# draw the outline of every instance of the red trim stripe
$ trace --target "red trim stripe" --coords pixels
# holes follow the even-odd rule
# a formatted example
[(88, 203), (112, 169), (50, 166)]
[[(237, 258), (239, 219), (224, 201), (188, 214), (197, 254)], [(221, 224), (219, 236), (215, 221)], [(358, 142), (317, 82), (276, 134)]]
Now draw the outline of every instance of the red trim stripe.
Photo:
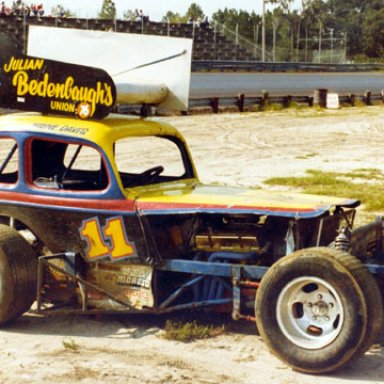
[(259, 211), (297, 213), (307, 213), (325, 210), (326, 207), (301, 208), (297, 207), (290, 208), (284, 207), (253, 206), (214, 204), (178, 203), (144, 202), (122, 199), (121, 200), (103, 199), (97, 198), (93, 199), (85, 198), (70, 198), (62, 196), (55, 196), (39, 195), (15, 192), (7, 191), (0, 191), (0, 200), (9, 202), (20, 203), (28, 205), (53, 206), (57, 207), (70, 208), (109, 210), (127, 212), (135, 212), (137, 208), (146, 211), (165, 210), (200, 209), (223, 209), (234, 210)]
[(135, 212), (135, 201), (123, 199), (122, 200), (108, 199), (104, 200), (99, 198), (95, 199), (74, 198), (70, 198), (62, 196), (52, 197), (53, 196), (31, 194), (7, 191), (8, 192), (0, 191), (0, 200), (10, 202), (35, 205), (74, 208), (109, 210), (131, 212)]

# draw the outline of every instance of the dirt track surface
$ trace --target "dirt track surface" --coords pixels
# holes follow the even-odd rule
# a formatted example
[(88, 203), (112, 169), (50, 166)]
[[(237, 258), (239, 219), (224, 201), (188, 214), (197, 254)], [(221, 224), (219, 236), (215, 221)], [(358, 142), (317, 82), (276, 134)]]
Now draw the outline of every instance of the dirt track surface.
[[(241, 324), (227, 334), (215, 338), (186, 344), (180, 342), (165, 340), (161, 337), (164, 320), (151, 317), (120, 317), (42, 318), (27, 314), (14, 324), (0, 331), (0, 383), (162, 383), (272, 383), (333, 384), (349, 382), (371, 384), (384, 382), (384, 333), (366, 355), (352, 366), (329, 376), (311, 376), (294, 372), (270, 354), (252, 324)], [(344, 171), (360, 168), (379, 168), (383, 171), (384, 108), (370, 107), (362, 109), (345, 109), (338, 111), (294, 111), (269, 113), (233, 114), (163, 118), (179, 128), (188, 141), (201, 179), (205, 182), (252, 186), (260, 185), (266, 177), (284, 175), (299, 175), (311, 168), (327, 170)]]

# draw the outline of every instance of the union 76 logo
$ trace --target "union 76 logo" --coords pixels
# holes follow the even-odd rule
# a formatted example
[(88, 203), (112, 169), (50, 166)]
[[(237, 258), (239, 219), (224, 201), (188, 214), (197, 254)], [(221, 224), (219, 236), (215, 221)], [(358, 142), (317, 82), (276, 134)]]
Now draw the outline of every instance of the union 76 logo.
[(85, 251), (86, 258), (90, 261), (94, 261), (99, 259), (108, 257), (113, 261), (114, 261), (137, 256), (136, 249), (134, 243), (129, 241), (125, 227), (124, 222), (122, 217), (114, 217), (107, 219), (105, 225), (102, 227), (97, 216), (83, 221), (80, 229), (79, 230), (81, 238), (87, 243), (87, 247)]

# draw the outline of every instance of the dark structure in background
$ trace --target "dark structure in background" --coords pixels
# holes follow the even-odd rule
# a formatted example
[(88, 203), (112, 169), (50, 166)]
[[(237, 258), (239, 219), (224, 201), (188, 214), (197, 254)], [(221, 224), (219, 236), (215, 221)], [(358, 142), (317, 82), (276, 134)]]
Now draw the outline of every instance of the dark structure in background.
[(202, 27), (191, 24), (173, 24), (153, 22), (148, 21), (144, 22), (117, 20), (86, 19), (74, 18), (38, 17), (31, 17), (27, 18), (12, 16), (0, 17), (0, 32), (6, 34), (14, 45), (20, 50), (25, 53), (29, 25), (36, 25), (69, 28), (96, 30), (106, 31), (110, 30), (116, 32), (157, 35), (177, 37), (193, 38), (194, 42), (193, 51), (193, 60), (230, 60), (249, 61), (253, 60), (253, 53), (248, 51), (231, 41), (211, 27)]

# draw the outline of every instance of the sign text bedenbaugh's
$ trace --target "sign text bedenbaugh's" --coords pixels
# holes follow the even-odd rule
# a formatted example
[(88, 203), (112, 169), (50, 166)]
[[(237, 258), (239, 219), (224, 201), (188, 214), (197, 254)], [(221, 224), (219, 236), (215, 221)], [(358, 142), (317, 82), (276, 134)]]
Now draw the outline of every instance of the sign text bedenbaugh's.
[(51, 82), (49, 73), (44, 73), (42, 80), (30, 79), (30, 71), (41, 71), (44, 66), (44, 59), (25, 58), (21, 59), (11, 57), (9, 62), (5, 64), (3, 68), (5, 73), (15, 72), (12, 79), (12, 85), (16, 88), (17, 96), (21, 97), (29, 95), (32, 96), (39, 96), (45, 98), (53, 98), (57, 100), (50, 100), (50, 107), (52, 110), (75, 111), (75, 104), (82, 102), (86, 102), (90, 104), (92, 110), (90, 116), (94, 114), (97, 104), (103, 105), (107, 107), (111, 107), (113, 103), (113, 94), (111, 86), (106, 83), (98, 81), (95, 87), (79, 86), (75, 84), (75, 80), (72, 76), (68, 76), (64, 82)]

